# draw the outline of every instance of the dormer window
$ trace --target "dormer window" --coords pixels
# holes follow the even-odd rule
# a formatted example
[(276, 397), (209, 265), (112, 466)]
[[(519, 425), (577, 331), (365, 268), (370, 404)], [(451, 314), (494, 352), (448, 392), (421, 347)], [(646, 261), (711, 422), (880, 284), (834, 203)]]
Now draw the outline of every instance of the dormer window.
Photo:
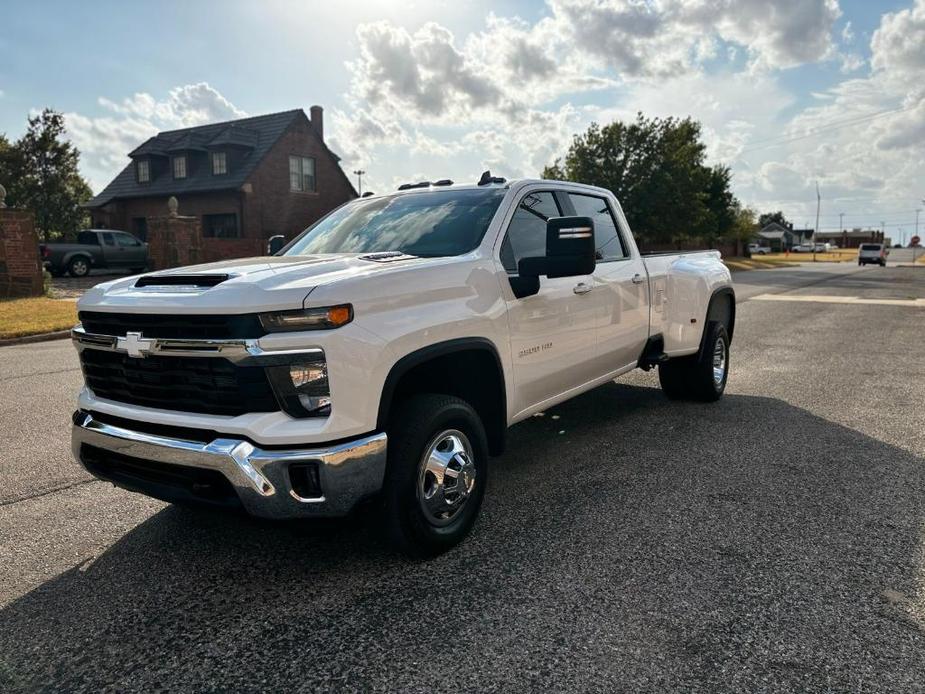
[(212, 175), (223, 175), (227, 174), (227, 161), (225, 152), (214, 152), (211, 154), (212, 170)]
[(148, 159), (144, 159), (136, 162), (136, 178), (139, 183), (146, 183), (150, 182), (150, 163)]
[(172, 161), (173, 175), (173, 179), (185, 179), (187, 176), (187, 159), (185, 155), (174, 156)]

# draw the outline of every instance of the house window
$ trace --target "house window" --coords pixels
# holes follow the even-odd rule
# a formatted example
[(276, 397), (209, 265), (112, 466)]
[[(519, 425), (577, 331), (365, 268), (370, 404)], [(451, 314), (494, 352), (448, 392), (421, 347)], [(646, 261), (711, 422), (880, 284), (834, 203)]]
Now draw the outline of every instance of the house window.
[(205, 237), (218, 238), (239, 238), (239, 233), (237, 219), (237, 215), (233, 213), (228, 214), (209, 214), (203, 216), (203, 234)]
[(227, 167), (226, 152), (213, 152), (211, 156), (212, 164), (212, 171), (213, 175), (222, 175), (227, 174)]
[(136, 175), (138, 183), (145, 183), (150, 182), (150, 162), (147, 160), (141, 160), (136, 163)]
[(290, 191), (305, 191), (312, 192), (316, 190), (315, 183), (315, 161), (313, 158), (290, 155), (289, 160), (290, 186)]
[(173, 175), (174, 179), (185, 179), (187, 176), (187, 159), (185, 155), (173, 157)]

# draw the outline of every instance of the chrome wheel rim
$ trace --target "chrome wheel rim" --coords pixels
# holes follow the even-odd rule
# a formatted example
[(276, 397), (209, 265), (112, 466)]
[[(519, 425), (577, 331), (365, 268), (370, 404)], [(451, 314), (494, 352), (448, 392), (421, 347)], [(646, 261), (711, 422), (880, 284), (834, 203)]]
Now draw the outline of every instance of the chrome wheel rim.
[(721, 386), (724, 380), (726, 372), (726, 349), (724, 340), (720, 337), (716, 341), (713, 352), (713, 380), (716, 387)]
[(418, 502), (423, 513), (429, 522), (436, 526), (443, 526), (452, 522), (463, 509), (471, 496), (476, 484), (476, 471), (471, 444), (465, 434), (457, 429), (441, 431), (430, 442), (426, 448), (419, 467), (417, 490)]
[(73, 265), (73, 269), (77, 275), (84, 275), (88, 271), (88, 267), (85, 262), (81, 261), (75, 261)]

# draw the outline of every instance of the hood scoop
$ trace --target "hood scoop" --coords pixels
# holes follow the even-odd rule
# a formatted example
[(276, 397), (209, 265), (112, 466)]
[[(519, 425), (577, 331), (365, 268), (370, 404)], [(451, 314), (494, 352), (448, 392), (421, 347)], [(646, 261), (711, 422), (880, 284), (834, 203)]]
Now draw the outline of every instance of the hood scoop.
[(376, 252), (358, 256), (360, 260), (363, 260), (382, 263), (417, 258), (417, 256), (410, 255), (400, 251), (387, 251), (383, 252)]
[(135, 288), (152, 287), (183, 287), (206, 288), (213, 287), (229, 279), (231, 275), (225, 274), (190, 274), (186, 275), (176, 274), (148, 275), (139, 278), (135, 283)]

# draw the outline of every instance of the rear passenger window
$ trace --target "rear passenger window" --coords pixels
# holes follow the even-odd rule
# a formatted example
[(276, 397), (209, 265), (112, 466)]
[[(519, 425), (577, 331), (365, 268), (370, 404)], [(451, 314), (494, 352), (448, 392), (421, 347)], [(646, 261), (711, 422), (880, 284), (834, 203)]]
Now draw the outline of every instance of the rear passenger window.
[(593, 196), (569, 193), (569, 198), (573, 205), (577, 216), (590, 217), (594, 222), (596, 254), (596, 260), (601, 261), (617, 260), (628, 257), (627, 256), (617, 229), (616, 223), (605, 199)]
[(521, 201), (511, 221), (500, 251), (500, 255), (503, 266), (510, 273), (517, 273), (518, 262), (521, 258), (532, 257), (542, 257), (546, 255), (546, 223), (549, 218), (562, 216), (552, 192), (528, 193)]

